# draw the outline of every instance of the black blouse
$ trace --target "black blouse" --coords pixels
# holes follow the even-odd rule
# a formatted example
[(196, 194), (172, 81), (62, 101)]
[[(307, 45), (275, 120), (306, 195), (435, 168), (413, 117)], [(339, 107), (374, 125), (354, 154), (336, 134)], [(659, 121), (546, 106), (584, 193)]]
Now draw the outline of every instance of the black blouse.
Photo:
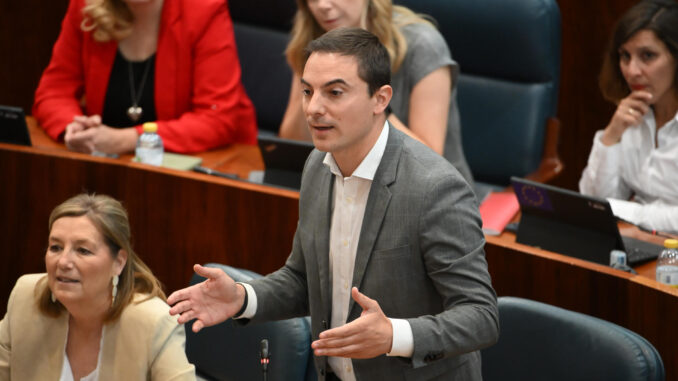
[[(155, 54), (143, 61), (128, 61), (118, 49), (111, 72), (105, 97), (102, 116), (103, 124), (116, 128), (130, 127), (157, 119), (156, 114), (154, 100)], [(130, 67), (133, 75), (135, 93), (138, 100), (138, 105), (144, 111), (138, 121), (131, 120), (127, 113), (128, 109), (133, 105), (132, 94), (130, 90)], [(148, 70), (141, 94), (139, 94), (145, 70)]]

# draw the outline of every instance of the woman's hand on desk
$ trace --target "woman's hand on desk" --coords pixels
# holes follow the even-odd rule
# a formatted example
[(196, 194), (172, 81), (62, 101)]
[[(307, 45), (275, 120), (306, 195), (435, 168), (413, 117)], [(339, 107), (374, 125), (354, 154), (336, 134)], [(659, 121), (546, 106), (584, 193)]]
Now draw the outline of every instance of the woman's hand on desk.
[(77, 115), (73, 122), (72, 122), (66, 126), (64, 137), (65, 144), (69, 150), (86, 153), (91, 153), (94, 148), (90, 140), (81, 139), (79, 136), (81, 132), (85, 131), (88, 127), (80, 120), (79, 121)]
[(619, 142), (623, 133), (628, 127), (640, 124), (644, 115), (649, 111), (650, 103), (652, 98), (652, 94), (646, 91), (638, 90), (633, 92), (625, 98), (620, 101), (617, 108), (601, 139), (602, 143), (608, 146), (613, 145)]
[(131, 128), (117, 129), (109, 127), (101, 123), (101, 118), (97, 115), (89, 117), (85, 116), (76, 116), (73, 122), (67, 125), (64, 137), (65, 143), (68, 148), (74, 151), (86, 153), (91, 153), (95, 151), (111, 154), (124, 153), (133, 151), (136, 145), (138, 135), (135, 128)]

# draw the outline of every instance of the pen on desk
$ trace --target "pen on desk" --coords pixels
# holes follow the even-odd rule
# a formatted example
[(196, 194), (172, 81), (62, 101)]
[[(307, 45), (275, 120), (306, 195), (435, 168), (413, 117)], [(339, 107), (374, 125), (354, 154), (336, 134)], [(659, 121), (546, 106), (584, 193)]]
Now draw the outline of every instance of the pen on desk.
[(238, 174), (220, 172), (212, 169), (200, 166), (196, 166), (193, 170), (197, 172), (215, 176), (232, 179), (238, 179), (240, 178), (236, 175)]

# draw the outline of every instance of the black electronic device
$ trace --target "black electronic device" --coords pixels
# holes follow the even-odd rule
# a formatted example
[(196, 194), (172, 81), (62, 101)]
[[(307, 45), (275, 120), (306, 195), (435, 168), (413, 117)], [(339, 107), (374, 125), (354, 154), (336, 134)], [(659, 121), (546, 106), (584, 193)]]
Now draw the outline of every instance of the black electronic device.
[(25, 115), (23, 109), (16, 107), (0, 105), (0, 143), (8, 143), (29, 146), (31, 146), (31, 142), (30, 137), (26, 123)]
[(617, 224), (618, 219), (614, 215), (607, 199), (588, 196), (568, 190), (515, 177), (511, 177), (511, 182), (520, 205), (521, 217), (516, 237), (517, 242), (601, 264), (609, 265), (610, 251), (614, 249), (625, 251), (627, 255), (627, 264), (634, 265), (655, 259), (661, 254), (662, 246), (620, 235)]
[(301, 185), (301, 177), (306, 160), (314, 147), (312, 143), (285, 139), (270, 135), (259, 135), (258, 141), (265, 167), (263, 183), (273, 185), (299, 190)]

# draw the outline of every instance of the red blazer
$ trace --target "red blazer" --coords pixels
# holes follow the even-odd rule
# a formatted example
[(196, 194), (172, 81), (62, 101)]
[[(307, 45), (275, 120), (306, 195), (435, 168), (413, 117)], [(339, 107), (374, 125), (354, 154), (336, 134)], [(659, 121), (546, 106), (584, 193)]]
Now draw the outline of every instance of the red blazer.
[[(234, 37), (233, 27), (225, 0), (165, 0), (162, 11), (155, 65), (155, 104), (159, 133), (163, 139), (166, 150), (178, 152), (198, 152), (232, 143), (255, 144), (257, 132), (254, 108), (241, 83), (241, 73)], [(62, 30), (54, 47), (51, 60), (43, 75), (37, 88), (32, 112), (49, 136), (56, 140), (61, 138), (66, 126), (77, 115), (101, 115), (110, 74), (118, 46), (116, 41), (101, 43), (94, 40), (91, 32), (83, 32), (80, 27), (83, 18), (82, 11), (85, 0), (71, 0), (62, 25)], [(84, 95), (84, 111), (80, 106)]]

